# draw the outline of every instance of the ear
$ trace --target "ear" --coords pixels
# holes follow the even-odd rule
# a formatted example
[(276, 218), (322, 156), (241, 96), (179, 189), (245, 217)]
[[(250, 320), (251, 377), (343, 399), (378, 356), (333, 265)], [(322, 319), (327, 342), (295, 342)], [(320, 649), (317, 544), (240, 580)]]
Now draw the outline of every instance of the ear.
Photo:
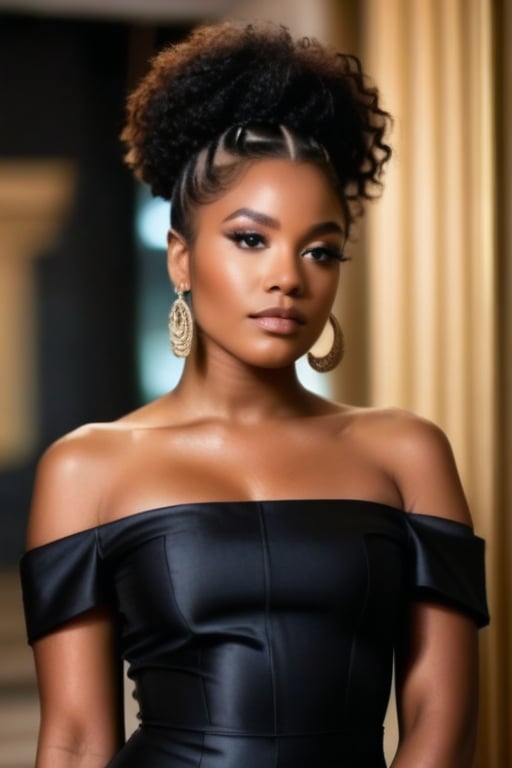
[(176, 230), (170, 229), (167, 236), (167, 268), (170, 279), (174, 286), (184, 291), (190, 290), (190, 275), (189, 262), (190, 254), (188, 245), (182, 236)]

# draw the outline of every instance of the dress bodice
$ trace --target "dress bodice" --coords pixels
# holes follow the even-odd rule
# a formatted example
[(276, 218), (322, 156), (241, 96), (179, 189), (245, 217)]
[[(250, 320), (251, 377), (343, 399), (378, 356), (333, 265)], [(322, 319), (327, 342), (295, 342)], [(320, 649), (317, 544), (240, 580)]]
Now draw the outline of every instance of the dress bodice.
[[(410, 600), (434, 600), (466, 613), (480, 626), (488, 621), (483, 573), (483, 542), (465, 525), (437, 517), (407, 513), (376, 502), (352, 500), (289, 500), (181, 504), (143, 512), (68, 536), (25, 553), (21, 568), (29, 641), (33, 641), (97, 605), (111, 605), (118, 620), (121, 650), (135, 684), (142, 722), (146, 729), (167, 729), (193, 740), (202, 757), (201, 768), (274, 767), (383, 765), (381, 730), (390, 690), (393, 650), (403, 628), (406, 606)], [(314, 739), (317, 756), (325, 748), (325, 762), (304, 762), (308, 740)], [(181, 767), (196, 762), (153, 762), (146, 757), (139, 765)], [(241, 740), (252, 740), (250, 749), (229, 758), (229, 750), (240, 749)], [(111, 766), (131, 766), (129, 751)], [(345, 750), (331, 760), (333, 738)], [(257, 757), (259, 743), (273, 758)], [(349, 762), (352, 749), (358, 750), (358, 762)]]

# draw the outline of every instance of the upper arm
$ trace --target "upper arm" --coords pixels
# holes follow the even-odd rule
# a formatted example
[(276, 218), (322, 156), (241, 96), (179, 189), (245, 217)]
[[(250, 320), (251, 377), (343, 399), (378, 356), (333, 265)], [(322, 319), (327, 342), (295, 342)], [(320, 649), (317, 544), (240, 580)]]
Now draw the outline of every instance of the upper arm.
[[(473, 620), (455, 609), (433, 602), (418, 600), (410, 604), (397, 655), (397, 703), (401, 735), (405, 739), (415, 732), (419, 734), (423, 730), (429, 746), (411, 764), (428, 767), (434, 766), (470, 765), (475, 733), (478, 693), (478, 655), (477, 628)], [(441, 430), (429, 422), (413, 417), (401, 416), (398, 420), (395, 443), (388, 456), (392, 464), (392, 472), (408, 512), (437, 516), (471, 525), (470, 513), (449, 442)]]
[[(120, 664), (118, 660), (116, 624), (109, 607), (98, 607), (72, 619), (34, 642), (33, 647), (41, 705), (41, 725), (37, 767), (72, 765), (68, 755), (86, 754), (82, 765), (103, 767), (119, 745), (121, 701), (120, 696)], [(38, 466), (27, 533), (27, 545), (30, 549), (95, 526), (102, 495), (101, 447), (96, 436), (84, 430), (57, 442), (46, 451)]]
[(122, 690), (121, 664), (118, 654), (115, 626), (106, 608), (92, 610), (36, 641), (33, 646), (41, 707), (41, 724), (37, 766), (42, 768), (65, 765), (70, 754), (84, 757), (84, 765), (103, 767), (118, 749), (122, 740)]
[(419, 768), (462, 766), (470, 765), (474, 747), (478, 701), (478, 652), (477, 629), (472, 619), (447, 607), (426, 602), (415, 602), (410, 605), (408, 618), (396, 658), (396, 698), (401, 740), (406, 741), (417, 734), (418, 741), (426, 740), (424, 751), (418, 754), (413, 764)]
[(436, 516), (471, 525), (471, 517), (451, 446), (444, 432), (437, 426), (429, 421), (405, 412), (399, 411), (389, 417), (391, 422), (386, 426), (392, 430), (392, 438), (387, 440), (382, 452), (382, 461), (399, 489), (404, 509), (411, 513), (419, 513)]

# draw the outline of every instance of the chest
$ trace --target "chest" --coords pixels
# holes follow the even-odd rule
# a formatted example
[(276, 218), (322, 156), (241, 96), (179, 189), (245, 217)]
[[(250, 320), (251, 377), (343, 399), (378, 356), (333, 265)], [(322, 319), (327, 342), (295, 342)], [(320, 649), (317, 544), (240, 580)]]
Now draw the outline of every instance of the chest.
[(391, 505), (399, 503), (392, 483), (373, 456), (362, 448), (348, 435), (317, 426), (307, 430), (302, 423), (300, 429), (287, 425), (270, 429), (260, 426), (240, 428), (212, 428), (173, 430), (148, 436), (129, 448), (116, 467), (113, 479), (112, 494), (107, 513), (108, 517), (121, 517), (141, 510), (190, 501), (252, 500), (298, 498), (373, 498)]

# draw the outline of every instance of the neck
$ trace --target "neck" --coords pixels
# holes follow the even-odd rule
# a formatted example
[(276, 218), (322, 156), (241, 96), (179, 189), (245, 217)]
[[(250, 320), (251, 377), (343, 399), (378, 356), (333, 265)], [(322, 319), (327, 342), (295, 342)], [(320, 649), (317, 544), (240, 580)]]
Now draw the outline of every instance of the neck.
[(209, 357), (208, 361), (199, 361), (198, 356), (192, 355), (187, 359), (181, 379), (173, 394), (179, 403), (180, 411), (187, 412), (195, 418), (206, 418), (225, 419), (242, 423), (253, 423), (274, 418), (287, 418), (314, 414), (314, 403), (318, 403), (318, 398), (302, 386), (298, 379), (294, 365), (276, 369), (264, 369), (252, 367), (220, 353)]

